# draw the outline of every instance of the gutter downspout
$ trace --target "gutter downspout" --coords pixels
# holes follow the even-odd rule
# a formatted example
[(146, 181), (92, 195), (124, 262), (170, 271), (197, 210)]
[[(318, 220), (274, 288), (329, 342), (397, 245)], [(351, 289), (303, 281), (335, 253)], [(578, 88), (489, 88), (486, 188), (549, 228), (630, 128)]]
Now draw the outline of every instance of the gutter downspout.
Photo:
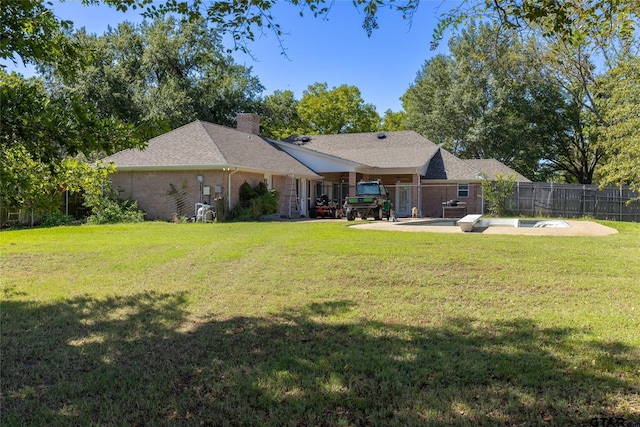
[(415, 173), (417, 177), (417, 192), (418, 204), (417, 204), (419, 211), (419, 216), (423, 218), (422, 199), (422, 190), (421, 179), (420, 170), (416, 169)]
[[(240, 170), (236, 167), (234, 171), (230, 172), (228, 175), (228, 208), (230, 212), (232, 207), (231, 204), (231, 176), (239, 171)], [(231, 168), (227, 169), (230, 170), (230, 169)]]

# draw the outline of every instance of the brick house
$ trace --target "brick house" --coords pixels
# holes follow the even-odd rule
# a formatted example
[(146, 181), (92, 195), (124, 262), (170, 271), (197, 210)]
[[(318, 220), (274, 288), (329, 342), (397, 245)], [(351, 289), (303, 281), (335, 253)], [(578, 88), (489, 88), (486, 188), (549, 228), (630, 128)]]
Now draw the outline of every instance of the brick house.
[(483, 204), (481, 183), (483, 179), (495, 180), (496, 174), (514, 175), (519, 183), (531, 181), (495, 159), (479, 160), (462, 160), (413, 131), (392, 132), (382, 132), (294, 137), (284, 141), (272, 141), (277, 145), (322, 176), (322, 180), (317, 182), (314, 194), (326, 194), (331, 198), (341, 200), (350, 194), (359, 180), (381, 180), (390, 191), (390, 197), (398, 216), (409, 216), (413, 207), (418, 207), (420, 217), (443, 217), (446, 213), (447, 201), (458, 200), (466, 213), (483, 213)]
[(398, 216), (409, 216), (413, 207), (417, 207), (422, 217), (444, 217), (447, 201), (458, 199), (468, 213), (482, 213), (481, 179), (495, 179), (495, 174), (515, 175), (518, 182), (531, 182), (524, 177), (496, 160), (462, 160), (413, 131), (302, 136), (276, 141), (259, 136), (259, 115), (238, 114), (237, 130), (201, 121), (196, 121), (152, 139), (144, 150), (125, 150), (104, 159), (117, 165), (112, 178), (113, 185), (121, 192), (121, 197), (137, 200), (139, 207), (147, 212), (147, 219), (170, 219), (176, 211), (176, 194), (181, 194), (188, 206), (222, 197), (230, 209), (238, 203), (238, 189), (245, 181), (254, 186), (261, 181), (281, 192), (281, 215), (291, 217), (306, 216), (313, 201), (323, 193), (332, 199), (342, 200), (353, 191), (358, 181), (380, 179), (388, 188)]
[[(196, 204), (206, 202), (212, 205), (216, 199), (224, 198), (227, 206), (230, 210), (238, 203), (240, 186), (245, 182), (254, 187), (260, 182), (265, 182), (269, 188), (280, 190), (282, 201), (290, 202), (290, 206), (281, 206), (287, 213), (292, 207), (297, 215), (306, 214), (306, 210), (295, 204), (300, 196), (307, 197), (303, 192), (306, 181), (322, 179), (318, 175), (265, 138), (258, 135), (259, 117), (252, 114), (239, 114), (238, 127), (234, 129), (197, 120), (167, 133), (151, 139), (145, 149), (127, 149), (102, 160), (116, 164), (116, 172), (111, 177), (113, 186), (120, 192), (121, 198), (137, 200), (139, 207), (147, 213), (147, 219), (169, 220), (176, 214), (189, 216), (194, 214)], [(300, 192), (289, 200), (292, 191)]]

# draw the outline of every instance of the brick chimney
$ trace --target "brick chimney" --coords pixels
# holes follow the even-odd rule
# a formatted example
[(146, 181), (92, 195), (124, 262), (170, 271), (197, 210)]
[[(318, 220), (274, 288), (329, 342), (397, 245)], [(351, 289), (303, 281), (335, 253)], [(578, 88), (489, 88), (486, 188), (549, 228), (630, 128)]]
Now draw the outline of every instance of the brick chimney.
[(237, 116), (237, 130), (244, 132), (253, 134), (258, 135), (260, 134), (260, 116), (256, 114), (250, 113), (238, 113)]

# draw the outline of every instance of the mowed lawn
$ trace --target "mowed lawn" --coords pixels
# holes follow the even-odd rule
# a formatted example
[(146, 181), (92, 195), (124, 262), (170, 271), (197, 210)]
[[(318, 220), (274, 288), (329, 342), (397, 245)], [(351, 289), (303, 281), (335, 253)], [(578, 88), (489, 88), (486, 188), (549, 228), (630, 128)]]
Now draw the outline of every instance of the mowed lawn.
[(298, 426), (593, 425), (593, 418), (617, 417), (628, 422), (640, 421), (640, 224), (606, 223), (621, 233), (604, 237), (565, 237), (391, 232), (351, 229), (344, 221), (327, 222), (195, 224), (148, 223), (131, 225), (65, 227), (1, 232), (1, 425), (6, 426), (123, 426)]

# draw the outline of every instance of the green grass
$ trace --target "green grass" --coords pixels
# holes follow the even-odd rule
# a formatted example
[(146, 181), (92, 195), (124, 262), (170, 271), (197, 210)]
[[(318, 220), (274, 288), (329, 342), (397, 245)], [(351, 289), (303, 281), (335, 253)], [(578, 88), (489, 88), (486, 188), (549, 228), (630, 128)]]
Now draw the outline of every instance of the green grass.
[(594, 417), (617, 417), (640, 422), (640, 224), (606, 223), (621, 232), (608, 237), (567, 237), (387, 232), (350, 229), (345, 221), (327, 222), (199, 224), (144, 223), (135, 225), (87, 226), (0, 232), (1, 276), (1, 425), (114, 425), (344, 426), (477, 425), (588, 425)]

